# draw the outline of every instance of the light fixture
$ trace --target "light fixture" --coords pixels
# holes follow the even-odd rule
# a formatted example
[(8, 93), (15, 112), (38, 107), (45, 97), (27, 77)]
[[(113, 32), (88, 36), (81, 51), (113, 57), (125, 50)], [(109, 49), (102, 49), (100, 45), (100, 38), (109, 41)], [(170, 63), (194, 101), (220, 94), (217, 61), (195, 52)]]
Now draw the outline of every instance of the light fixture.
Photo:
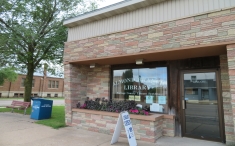
[(95, 68), (95, 64), (90, 64), (90, 68)]
[(136, 64), (139, 65), (143, 64), (143, 59), (136, 59)]

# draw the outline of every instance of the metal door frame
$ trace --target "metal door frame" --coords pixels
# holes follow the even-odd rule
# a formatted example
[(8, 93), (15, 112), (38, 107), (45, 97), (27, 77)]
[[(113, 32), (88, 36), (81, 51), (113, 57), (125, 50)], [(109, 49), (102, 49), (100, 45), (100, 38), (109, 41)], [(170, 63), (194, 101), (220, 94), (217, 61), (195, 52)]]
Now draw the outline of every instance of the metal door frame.
[[(223, 106), (222, 102), (223, 103), (221, 91), (221, 86), (220, 71), (217, 69), (196, 69), (192, 70), (181, 70), (180, 75), (180, 93), (181, 117), (181, 123), (182, 137), (187, 137), (199, 139), (204, 140), (208, 140), (221, 142), (225, 143), (225, 134), (224, 121)], [(218, 106), (217, 104), (218, 112), (219, 124), (220, 134), (220, 138), (202, 138), (199, 136), (192, 135), (186, 134), (186, 128), (185, 130), (186, 125), (185, 118), (185, 111), (184, 109), (186, 104), (184, 98), (184, 74), (189, 73), (203, 73), (205, 72), (215, 72), (216, 76), (216, 80), (217, 94)]]

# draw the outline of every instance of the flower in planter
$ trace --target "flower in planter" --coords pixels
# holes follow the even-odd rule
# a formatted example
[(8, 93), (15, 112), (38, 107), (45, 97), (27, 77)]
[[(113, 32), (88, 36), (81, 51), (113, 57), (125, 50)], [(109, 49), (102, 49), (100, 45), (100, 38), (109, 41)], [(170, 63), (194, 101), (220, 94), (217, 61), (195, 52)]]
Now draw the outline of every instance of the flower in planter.
[(144, 115), (149, 115), (149, 112), (148, 112), (144, 110), (143, 111)]
[(138, 114), (139, 112), (139, 110), (137, 109), (130, 109), (129, 111), (130, 113), (134, 113)]
[(86, 109), (86, 103), (85, 103), (81, 106), (79, 107), (82, 109)]
[(129, 111), (129, 113), (136, 114), (148, 115), (148, 113), (145, 109), (137, 108), (136, 107), (137, 103), (134, 101), (110, 101), (104, 98), (97, 98), (94, 100), (88, 98), (90, 97), (87, 97), (87, 99), (83, 105), (77, 108), (86, 109), (102, 111), (114, 112), (118, 113), (124, 111)]
[(80, 106), (80, 102), (79, 101), (76, 105), (77, 108), (80, 108), (81, 104)]

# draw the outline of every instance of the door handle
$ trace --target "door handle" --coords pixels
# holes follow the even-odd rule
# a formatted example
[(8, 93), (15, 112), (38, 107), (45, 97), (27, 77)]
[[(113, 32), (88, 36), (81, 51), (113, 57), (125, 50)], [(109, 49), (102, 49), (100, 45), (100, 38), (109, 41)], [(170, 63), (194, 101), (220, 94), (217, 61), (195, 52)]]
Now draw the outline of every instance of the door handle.
[(186, 108), (185, 104), (185, 100), (182, 100), (182, 109), (185, 109)]

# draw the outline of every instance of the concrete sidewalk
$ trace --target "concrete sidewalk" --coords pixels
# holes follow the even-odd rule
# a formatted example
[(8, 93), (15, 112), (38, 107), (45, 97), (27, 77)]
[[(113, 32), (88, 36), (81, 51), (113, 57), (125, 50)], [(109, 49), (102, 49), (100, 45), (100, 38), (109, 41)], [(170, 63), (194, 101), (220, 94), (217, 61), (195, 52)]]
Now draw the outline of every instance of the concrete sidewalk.
[[(112, 137), (111, 135), (102, 134), (94, 132), (87, 131), (75, 128), (76, 127), (68, 127), (57, 130), (51, 128), (43, 125), (36, 124), (34, 120), (30, 119), (29, 115), (25, 115), (14, 113), (0, 113), (0, 130), (1, 134), (0, 139), (0, 146), (110, 146), (110, 142)], [(187, 138), (182, 138), (176, 137), (172, 138), (168, 137), (162, 137), (155, 143), (146, 143), (148, 142), (137, 141), (138, 146), (173, 146), (171, 145), (178, 146), (224, 146), (224, 144), (220, 143), (199, 140)], [(129, 146), (128, 142), (126, 138), (119, 138), (118, 143), (114, 144), (114, 146)]]

